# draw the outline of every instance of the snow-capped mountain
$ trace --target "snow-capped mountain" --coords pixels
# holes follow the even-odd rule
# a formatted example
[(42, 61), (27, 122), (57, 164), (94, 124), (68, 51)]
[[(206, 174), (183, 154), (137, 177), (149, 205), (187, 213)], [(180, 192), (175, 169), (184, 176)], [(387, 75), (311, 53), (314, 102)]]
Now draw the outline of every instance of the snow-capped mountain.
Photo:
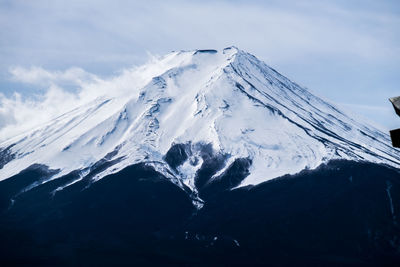
[(306, 266), (400, 266), (400, 151), (392, 148), (387, 134), (347, 114), (284, 77), (253, 56), (234, 47), (220, 51), (206, 50), (174, 52), (125, 74), (122, 79), (108, 81), (109, 90), (100, 97), (95, 97), (47, 123), (10, 139), (0, 136), (0, 171), (0, 262), (1, 266), (38, 265), (119, 265), (158, 266), (168, 264), (175, 266), (241, 265)]
[[(48, 180), (52, 180), (74, 171), (81, 173), (76, 181), (84, 178), (90, 168), (103, 159), (111, 164), (95, 174), (91, 180), (96, 181), (109, 174), (117, 172), (130, 165), (142, 162), (147, 163), (179, 185), (186, 185), (196, 191), (195, 178), (204, 162), (204, 147), (208, 147), (218, 164), (209, 181), (216, 179), (238, 160), (247, 160), (249, 171), (237, 186), (256, 184), (287, 174), (294, 174), (306, 169), (313, 169), (332, 159), (343, 159), (381, 163), (400, 168), (400, 152), (392, 148), (388, 135), (370, 125), (360, 122), (326, 101), (314, 95), (304, 88), (291, 81), (255, 57), (234, 47), (221, 50), (201, 50), (173, 52), (156, 61), (139, 69), (128, 93), (102, 96), (93, 101), (68, 112), (37, 128), (1, 143), (0, 180), (7, 179), (34, 164), (45, 165), (56, 171)], [(171, 163), (166, 156), (173, 147), (186, 155), (176, 163)]]

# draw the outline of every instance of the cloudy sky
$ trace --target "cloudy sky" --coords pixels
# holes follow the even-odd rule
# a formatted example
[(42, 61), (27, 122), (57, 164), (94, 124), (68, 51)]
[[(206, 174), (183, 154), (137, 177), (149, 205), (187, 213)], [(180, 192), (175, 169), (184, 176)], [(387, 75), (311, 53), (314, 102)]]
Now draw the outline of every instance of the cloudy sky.
[[(253, 54), (286, 76), (345, 109), (362, 115), (387, 129), (400, 128), (400, 119), (395, 116), (387, 99), (400, 93), (400, 1), (378, 0), (365, 0), (255, 1), (176, 1), (71, 0), (67, 1), (47, 0), (24, 1), (20, 0), (0, 0), (0, 128), (11, 123), (22, 123), (29, 118), (20, 114), (22, 110), (34, 110), (50, 113), (46, 106), (53, 104), (54, 95), (63, 96), (62, 92), (77, 93), (84, 82), (110, 78), (120, 74), (125, 69), (142, 64), (147, 61), (150, 55), (162, 55), (173, 50), (186, 50), (200, 48), (222, 48), (233, 45)], [(58, 91), (48, 92), (56, 87)]]

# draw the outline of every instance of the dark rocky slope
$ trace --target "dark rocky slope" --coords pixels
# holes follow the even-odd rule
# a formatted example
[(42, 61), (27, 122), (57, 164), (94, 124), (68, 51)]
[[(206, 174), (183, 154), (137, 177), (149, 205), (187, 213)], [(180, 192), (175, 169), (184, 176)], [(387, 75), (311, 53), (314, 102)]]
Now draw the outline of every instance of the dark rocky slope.
[[(88, 181), (82, 180), (54, 194), (51, 192), (64, 183), (77, 177), (74, 173), (36, 187), (24, 193), (18, 194), (26, 186), (47, 176), (51, 171), (41, 166), (35, 166), (7, 180), (0, 182), (1, 203), (0, 230), (0, 262), (4, 265), (82, 265), (143, 264), (204, 265), (209, 264), (228, 265), (232, 264), (301, 265), (398, 265), (400, 260), (400, 174), (398, 170), (381, 165), (346, 161), (333, 161), (314, 170), (306, 170), (296, 175), (281, 177), (259, 185), (231, 190), (223, 182), (220, 190), (210, 189), (205, 185), (199, 193), (208, 196), (204, 207), (198, 211), (193, 205), (189, 194), (153, 169), (143, 164), (134, 165), (88, 186)], [(236, 175), (227, 171), (227, 175)]]

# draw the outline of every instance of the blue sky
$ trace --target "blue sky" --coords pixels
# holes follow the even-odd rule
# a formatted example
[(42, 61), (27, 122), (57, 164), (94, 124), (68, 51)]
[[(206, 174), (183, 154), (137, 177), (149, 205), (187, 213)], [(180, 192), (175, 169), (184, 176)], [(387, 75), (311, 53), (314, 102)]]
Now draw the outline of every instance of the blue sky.
[[(18, 120), (6, 119), (11, 116), (4, 103), (14, 98), (14, 92), (19, 92), (23, 98), (37, 98), (45, 94), (49, 86), (45, 79), (57, 79), (64, 90), (77, 90), (79, 83), (75, 79), (90, 79), (93, 74), (102, 77), (112, 76), (126, 68), (144, 63), (148, 58), (149, 53), (161, 55), (174, 50), (204, 48), (222, 48), (234, 45), (255, 55), (292, 80), (308, 88), (318, 95), (328, 99), (346, 109), (362, 115), (388, 129), (400, 127), (400, 119), (396, 117), (388, 101), (389, 97), (400, 95), (400, 2), (384, 0), (342, 1), (337, 0), (283, 1), (128, 1), (115, 0), (111, 1), (94, 0), (44, 1), (0, 0), (0, 94), (0, 126)], [(40, 79), (31, 75), (40, 75)]]

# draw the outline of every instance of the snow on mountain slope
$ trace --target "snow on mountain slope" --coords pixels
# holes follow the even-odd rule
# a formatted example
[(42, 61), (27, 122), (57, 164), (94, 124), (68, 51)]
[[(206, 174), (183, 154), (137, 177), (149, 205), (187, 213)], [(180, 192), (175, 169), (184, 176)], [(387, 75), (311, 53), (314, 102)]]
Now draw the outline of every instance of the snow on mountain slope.
[[(118, 85), (110, 83), (110, 92), (89, 103), (70, 111), (35, 129), (0, 143), (0, 154), (7, 155), (0, 166), (0, 180), (6, 179), (35, 163), (47, 165), (52, 169), (60, 170), (52, 179), (62, 176), (74, 170), (82, 170), (81, 179), (86, 169), (102, 159), (114, 160), (112, 166), (95, 176), (94, 181), (129, 165), (140, 162), (147, 162), (179, 184), (183, 183), (194, 189), (194, 177), (203, 162), (197, 145), (211, 144), (214, 151), (228, 157), (223, 167), (215, 176), (225, 171), (236, 158), (247, 158), (251, 160), (250, 174), (240, 185), (256, 184), (286, 174), (296, 173), (306, 168), (314, 168), (332, 159), (346, 159), (382, 163), (400, 168), (400, 152), (392, 148), (388, 135), (369, 125), (355, 120), (324, 100), (313, 95), (305, 89), (292, 82), (253, 56), (234, 47), (230, 47), (222, 51), (204, 50), (173, 52), (152, 63), (126, 75), (133, 75), (131, 90), (118, 92)], [(189, 159), (174, 171), (166, 162), (164, 157), (173, 144), (189, 144), (192, 152)]]

